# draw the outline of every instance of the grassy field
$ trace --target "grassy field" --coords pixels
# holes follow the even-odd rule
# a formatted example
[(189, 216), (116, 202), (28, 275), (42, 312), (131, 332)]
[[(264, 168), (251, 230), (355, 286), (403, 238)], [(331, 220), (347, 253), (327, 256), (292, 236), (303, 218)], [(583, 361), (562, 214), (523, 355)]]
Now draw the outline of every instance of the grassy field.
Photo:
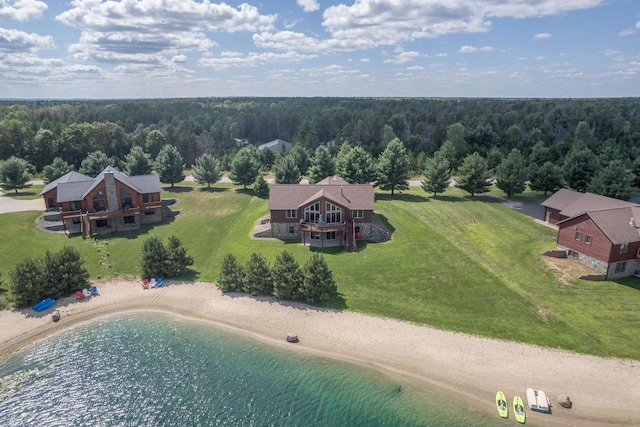
[[(377, 192), (376, 211), (388, 224), (393, 234), (392, 241), (384, 243), (361, 242), (358, 253), (346, 253), (341, 250), (325, 250), (325, 256), (337, 279), (340, 295), (325, 306), (432, 325), (439, 328), (578, 351), (584, 353), (640, 359), (640, 281), (636, 279), (614, 282), (588, 282), (575, 279), (563, 285), (543, 262), (539, 253), (555, 246), (555, 231), (535, 223), (529, 218), (482, 197), (471, 197), (454, 188), (434, 200), (417, 187), (392, 197)], [(92, 278), (140, 274), (138, 264), (141, 242), (148, 236), (178, 236), (196, 260), (188, 279), (215, 282), (223, 256), (232, 251), (244, 263), (254, 251), (261, 252), (270, 262), (285, 248), (293, 253), (301, 265), (312, 252), (296, 243), (272, 239), (252, 240), (250, 236), (256, 219), (267, 213), (267, 201), (230, 185), (217, 184), (209, 190), (196, 184), (184, 182), (173, 188), (165, 188), (161, 197), (177, 199), (172, 209), (180, 212), (173, 220), (143, 228), (137, 231), (92, 239), (40, 232), (33, 226), (40, 213), (0, 214), (0, 241), (12, 243), (0, 246), (3, 277), (6, 281), (10, 268), (26, 256), (43, 256), (46, 250), (56, 250), (66, 244), (74, 246), (85, 256)]]

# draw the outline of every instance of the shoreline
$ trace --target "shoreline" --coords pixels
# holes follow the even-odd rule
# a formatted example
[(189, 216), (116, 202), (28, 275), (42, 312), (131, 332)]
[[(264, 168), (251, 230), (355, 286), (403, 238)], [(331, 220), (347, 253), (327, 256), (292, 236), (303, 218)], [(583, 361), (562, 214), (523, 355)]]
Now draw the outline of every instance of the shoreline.
[[(494, 401), (496, 390), (502, 390), (510, 400), (516, 393), (526, 400), (526, 388), (543, 389), (552, 402), (553, 415), (527, 411), (527, 421), (533, 424), (580, 425), (630, 425), (640, 420), (640, 408), (629, 403), (640, 401), (640, 361), (604, 358), (445, 331), (401, 321), (370, 316), (354, 312), (315, 308), (299, 303), (281, 302), (269, 297), (252, 297), (242, 294), (223, 294), (211, 283), (166, 281), (163, 288), (143, 290), (138, 281), (126, 280), (96, 282), (101, 295), (80, 301), (71, 296), (57, 301), (54, 308), (61, 313), (61, 320), (55, 324), (51, 319), (52, 308), (39, 314), (30, 309), (0, 311), (0, 358), (4, 359), (30, 344), (73, 327), (102, 317), (129, 312), (154, 311), (210, 323), (216, 327), (247, 336), (286, 349), (339, 360), (376, 369), (391, 377), (403, 378), (461, 398), (475, 409), (497, 415)], [(559, 394), (568, 394), (574, 404), (571, 410), (560, 407), (555, 400)], [(301, 340), (298, 344), (287, 343), (284, 338), (288, 332), (295, 332)]]

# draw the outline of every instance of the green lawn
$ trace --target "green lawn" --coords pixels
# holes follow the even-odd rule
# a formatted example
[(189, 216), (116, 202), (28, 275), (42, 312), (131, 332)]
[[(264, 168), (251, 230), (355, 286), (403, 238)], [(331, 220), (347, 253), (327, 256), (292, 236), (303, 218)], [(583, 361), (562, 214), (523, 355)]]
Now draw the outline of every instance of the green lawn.
[[(578, 351), (592, 354), (640, 359), (640, 280), (632, 279), (616, 282), (591, 282), (576, 280), (567, 285), (562, 285), (544, 265), (539, 253), (555, 246), (555, 231), (534, 222), (529, 218), (481, 197), (471, 197), (454, 188), (434, 200), (417, 187), (391, 197), (386, 193), (377, 192), (376, 211), (388, 223), (393, 235), (392, 241), (384, 243), (361, 242), (358, 254), (334, 249), (324, 252), (338, 283), (340, 296), (324, 305), (431, 325), (439, 328)], [(178, 236), (196, 260), (188, 279), (215, 282), (223, 257), (230, 251), (245, 263), (252, 251), (261, 252), (271, 262), (281, 250), (288, 249), (302, 265), (312, 253), (297, 243), (272, 239), (252, 240), (250, 236), (256, 219), (267, 213), (267, 201), (231, 185), (217, 184), (209, 190), (193, 183), (184, 182), (174, 188), (165, 187), (162, 197), (178, 200), (171, 208), (181, 213), (170, 221), (145, 227), (137, 231), (90, 239), (40, 232), (33, 225), (40, 213), (0, 214), (0, 241), (12, 243), (0, 246), (4, 281), (12, 265), (30, 254), (39, 256), (68, 244), (78, 248), (85, 257), (93, 278), (120, 275), (139, 275), (140, 244), (148, 236)]]
[(2, 190), (6, 195), (14, 199), (23, 200), (31, 200), (36, 199), (41, 197), (40, 193), (43, 189), (45, 185), (32, 185), (23, 189), (19, 189), (17, 193), (13, 190)]

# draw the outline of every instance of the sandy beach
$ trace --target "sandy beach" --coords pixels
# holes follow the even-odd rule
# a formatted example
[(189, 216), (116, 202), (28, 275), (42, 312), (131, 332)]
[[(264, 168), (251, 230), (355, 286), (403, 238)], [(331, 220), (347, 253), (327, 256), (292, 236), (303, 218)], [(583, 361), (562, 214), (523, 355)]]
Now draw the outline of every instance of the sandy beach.
[[(472, 406), (495, 413), (494, 397), (497, 390), (503, 390), (509, 399), (518, 393), (524, 400), (527, 387), (545, 390), (553, 405), (553, 415), (527, 411), (527, 421), (535, 425), (640, 425), (640, 361), (598, 358), (569, 352), (448, 332), (398, 321), (373, 317), (352, 312), (317, 309), (296, 303), (282, 303), (270, 298), (254, 298), (240, 294), (223, 294), (211, 283), (169, 282), (162, 288), (143, 290), (137, 281), (122, 281), (96, 283), (102, 295), (79, 301), (72, 297), (60, 300), (55, 307), (61, 314), (61, 320), (55, 324), (51, 319), (52, 308), (40, 314), (29, 309), (0, 312), (0, 357), (5, 357), (26, 345), (80, 323), (111, 314), (130, 311), (153, 310), (213, 322), (217, 325), (293, 351), (303, 351), (365, 365), (378, 369), (397, 379), (440, 389), (445, 393), (461, 396)], [(555, 402), (559, 394), (567, 394), (574, 403), (572, 409), (564, 409)], [(295, 332), (301, 340), (296, 344), (287, 344), (284, 339), (288, 332)]]

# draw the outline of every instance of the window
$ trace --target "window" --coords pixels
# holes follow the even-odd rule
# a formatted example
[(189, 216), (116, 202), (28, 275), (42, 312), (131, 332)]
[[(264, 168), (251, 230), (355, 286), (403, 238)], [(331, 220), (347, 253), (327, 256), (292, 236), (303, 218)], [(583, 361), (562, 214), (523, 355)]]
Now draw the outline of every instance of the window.
[(55, 207), (55, 202), (53, 198), (49, 198), (47, 199), (48, 207), (51, 208)]
[(104, 219), (99, 219), (97, 220), (96, 221), (96, 227), (99, 228), (108, 227), (108, 220)]
[(359, 226), (355, 226), (355, 232), (356, 234), (361, 232), (361, 227)]
[(310, 239), (313, 240), (320, 240), (320, 233), (318, 232), (310, 232)]
[(335, 231), (333, 232), (329, 232), (326, 234), (327, 238), (327, 240), (336, 240), (336, 233)]
[(78, 217), (73, 217), (72, 220), (72, 224), (79, 224), (81, 223), (81, 219)]
[(94, 211), (104, 211), (105, 209), (105, 204), (103, 194), (101, 190), (100, 192), (93, 197), (93, 207)]
[(582, 233), (580, 232), (576, 232), (575, 235), (575, 240), (577, 241), (581, 241), (582, 239)]
[(621, 273), (625, 271), (626, 269), (626, 262), (618, 262), (620, 263), (616, 263), (615, 269), (615, 273)]
[(317, 202), (316, 203), (309, 206), (304, 209), (304, 221), (310, 223), (317, 223), (319, 222), (320, 212), (320, 204), (321, 203)]
[(149, 203), (153, 201), (153, 193), (147, 193), (143, 194), (143, 203)]
[(570, 257), (576, 259), (578, 258), (578, 253), (572, 250), (568, 250), (568, 257)]
[(295, 226), (289, 226), (289, 234), (295, 234)]
[(123, 220), (124, 224), (135, 224), (135, 217), (133, 216), (126, 216), (122, 218), (124, 219)]
[(286, 218), (297, 218), (297, 210), (288, 209), (287, 211), (286, 209)]
[(587, 245), (591, 245), (592, 241), (592, 237), (588, 235), (586, 236), (585, 237), (585, 242)]
[(74, 211), (81, 210), (81, 202), (79, 201), (73, 201), (71, 202), (70, 203), (70, 211)]
[(629, 244), (627, 243), (625, 243), (620, 245), (620, 252), (621, 254), (628, 253), (629, 248)]
[(342, 221), (341, 215), (343, 210), (339, 207), (329, 202), (326, 202), (326, 222), (329, 223), (341, 223)]
[(361, 219), (364, 217), (363, 210), (352, 210), (352, 217), (355, 219)]
[(144, 213), (146, 216), (155, 215), (155, 210), (153, 209), (146, 209)]
[(121, 188), (120, 191), (121, 205), (122, 209), (126, 209), (134, 207), (133, 206), (131, 195), (130, 193), (125, 190)]

